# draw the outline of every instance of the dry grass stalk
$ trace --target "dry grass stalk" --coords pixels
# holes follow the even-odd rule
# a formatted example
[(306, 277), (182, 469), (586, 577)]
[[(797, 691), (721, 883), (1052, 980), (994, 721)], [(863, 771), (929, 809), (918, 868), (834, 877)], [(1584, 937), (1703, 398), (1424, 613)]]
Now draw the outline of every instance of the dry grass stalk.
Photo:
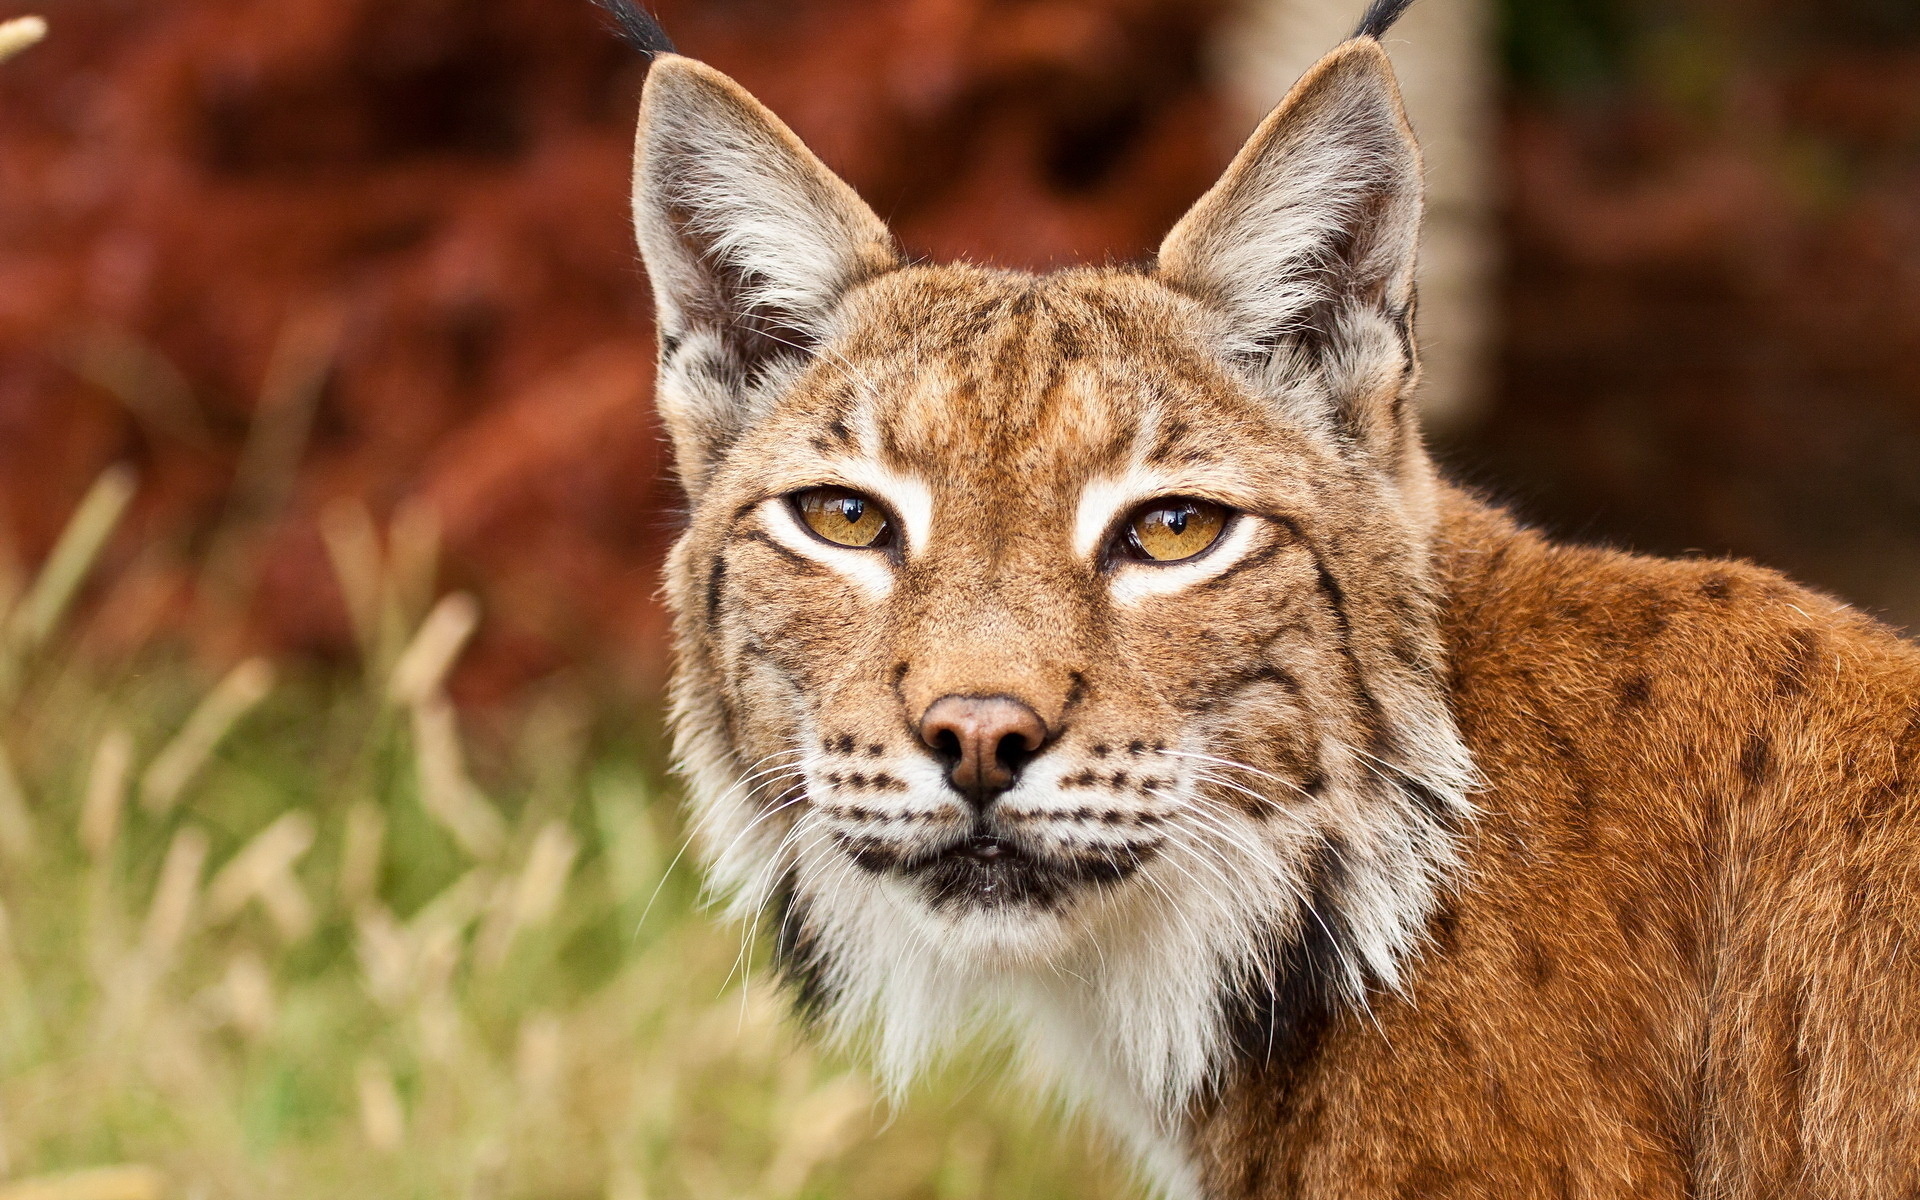
[(395, 665), (389, 684), (389, 697), (397, 703), (416, 704), (423, 702), (439, 690), (450, 668), (479, 623), (478, 602), (468, 593), (456, 593), (447, 596), (435, 605)]
[(284, 503), (309, 437), (313, 416), (326, 381), (333, 367), (345, 321), (345, 312), (338, 304), (322, 302), (297, 311), (286, 319), (272, 353), (236, 471), (233, 497), (234, 515), (243, 521), (257, 522), (276, 514)]
[(366, 505), (357, 499), (341, 499), (328, 503), (319, 516), (319, 529), (364, 661), (375, 663), (382, 643), (382, 590), (383, 564), (378, 529)]
[(515, 1101), (523, 1112), (535, 1117), (548, 1115), (559, 1093), (562, 1075), (565, 1069), (565, 1048), (564, 1025), (551, 1013), (533, 1013), (521, 1020), (515, 1052)]
[(517, 929), (528, 929), (547, 923), (558, 910), (572, 868), (580, 849), (578, 841), (563, 822), (556, 820), (545, 824), (536, 836), (526, 864), (518, 880), (513, 900), (514, 923)]
[(62, 533), (53, 550), (25, 597), (14, 611), (9, 624), (9, 640), (17, 650), (30, 651), (40, 646), (55, 628), (130, 502), (137, 484), (132, 468), (117, 464), (108, 468), (94, 483)]
[(48, 26), (43, 18), (36, 16), (24, 16), (0, 23), (0, 61), (4, 61), (42, 40), (48, 31)]
[[(44, 1034), (34, 1005), (27, 973), (20, 960), (16, 943), (13, 918), (5, 905), (0, 903), (0, 1020), (4, 1020), (15, 1041), (24, 1030), (31, 1030), (32, 1035)], [(8, 1171), (6, 1122), (0, 1118), (0, 1175)]]
[(481, 938), (476, 957), (484, 968), (495, 969), (503, 964), (514, 939), (521, 932), (547, 923), (559, 908), (579, 847), (578, 841), (562, 822), (552, 821), (543, 826), (535, 838), (522, 871), (505, 889)]
[(31, 860), (35, 855), (38, 839), (26, 794), (4, 745), (0, 743), (0, 853), (10, 862), (18, 864)]
[(386, 909), (370, 904), (357, 916), (355, 949), (366, 991), (383, 1009), (396, 1010), (406, 1002), (412, 990), (414, 950), (403, 928)]
[(292, 869), (311, 847), (316, 836), (313, 818), (303, 811), (287, 812), (258, 834), (216, 874), (206, 893), (206, 913), (210, 923), (221, 923), (234, 917), (249, 901), (258, 900), (287, 942), (297, 941), (310, 931), (314, 922), (313, 909)]
[(784, 1200), (799, 1195), (812, 1171), (844, 1152), (858, 1129), (857, 1117), (872, 1108), (874, 1098), (868, 1088), (852, 1075), (843, 1075), (826, 1082), (805, 1096), (792, 1110), (777, 1153), (767, 1169), (757, 1194), (770, 1200)]
[(315, 921), (312, 907), (303, 889), (289, 871), (273, 877), (265, 881), (258, 894), (258, 898), (284, 940), (290, 943), (303, 939), (313, 928)]
[(155, 1005), (156, 987), (172, 967), (179, 948), (190, 927), (200, 878), (209, 852), (208, 838), (202, 831), (189, 827), (177, 832), (168, 847), (136, 948), (130, 953), (116, 955), (105, 967), (111, 980), (98, 1021), (106, 1045), (139, 1030), (150, 1060), (163, 1063), (163, 1069), (180, 1076), (202, 1076), (188, 1049), (169, 1040), (165, 1033), (146, 1029), (157, 1017), (162, 1028), (168, 1023), (164, 1005)]
[(350, 909), (358, 909), (376, 897), (380, 877), (386, 819), (381, 810), (364, 800), (357, 800), (348, 808), (338, 883), (339, 899)]
[(141, 952), (150, 970), (158, 974), (166, 970), (189, 927), (201, 877), (210, 850), (207, 835), (197, 828), (187, 827), (177, 831), (169, 846), (141, 936)]
[(239, 458), (225, 510), (202, 561), (198, 586), (202, 603), (237, 624), (257, 583), (258, 563), (248, 544), (256, 532), (274, 520), (286, 506), (308, 443), (315, 411), (334, 366), (346, 311), (338, 303), (323, 301), (301, 306), (287, 316), (276, 339)]
[(635, 1165), (623, 1156), (613, 1157), (608, 1168), (608, 1180), (605, 1194), (606, 1200), (649, 1200), (649, 1195), (643, 1177)]
[(411, 707), (416, 767), (422, 805), (469, 855), (482, 860), (495, 857), (505, 844), (507, 830), (504, 819), (467, 776), (460, 747), (453, 707), (443, 695), (433, 694)]
[(158, 1170), (145, 1165), (119, 1165), (40, 1176), (0, 1185), (0, 1200), (158, 1200), (164, 1194), (164, 1178)]
[(149, 812), (162, 813), (172, 808), (188, 783), (199, 772), (217, 746), (239, 720), (269, 694), (273, 684), (273, 670), (265, 659), (249, 659), (230, 671), (193, 712), (177, 734), (154, 759), (143, 776), (140, 802)]
[(80, 842), (89, 855), (97, 861), (103, 860), (111, 849), (117, 837), (134, 747), (131, 735), (124, 728), (116, 727), (103, 736), (93, 757), (80, 818), (79, 833)]
[(425, 906), (408, 924), (407, 931), (412, 954), (410, 982), (425, 1051), (429, 1056), (452, 1062), (463, 1043), (463, 1025), (454, 991), (455, 976), (466, 953), (468, 929), (483, 910), (496, 885), (491, 872), (485, 868), (475, 868)]
[(199, 449), (211, 449), (216, 443), (188, 381), (173, 362), (126, 329), (104, 324), (82, 336), (73, 348), (69, 359), (76, 372), (117, 399), (142, 425)]
[(21, 560), (17, 545), (6, 528), (0, 524), (0, 631), (5, 628), (5, 619), (26, 589), (28, 581), (28, 574)]
[(495, 888), (495, 874), (490, 868), (482, 866), (469, 870), (419, 909), (408, 923), (409, 936), (422, 943), (442, 933), (457, 938), (485, 911)]
[(405, 500), (397, 506), (391, 518), (388, 537), (388, 568), (385, 582), (388, 589), (388, 607), (396, 619), (409, 627), (427, 611), (435, 594), (442, 534), (439, 515), (430, 504), (417, 500)]
[(404, 926), (375, 901), (364, 906), (356, 917), (356, 950), (368, 994), (384, 1008), (394, 1010), (423, 995), (445, 989), (458, 966), (467, 930), (486, 907), (497, 886), (493, 873), (485, 867), (472, 869), (424, 905)]
[[(476, 1055), (470, 1053), (471, 1044), (466, 1023), (456, 998), (440, 982), (422, 990), (413, 1012), (416, 1042), (421, 1059), (444, 1069), (448, 1076), (458, 1077), (470, 1072)], [(430, 966), (451, 963), (452, 957), (437, 954), (430, 957)]]
[(276, 1007), (273, 983), (269, 969), (259, 956), (243, 949), (231, 960), (220, 984), (220, 1001), (226, 1017), (237, 1030), (250, 1039), (261, 1038), (271, 1031), (275, 1023)]
[(361, 1131), (369, 1147), (384, 1153), (391, 1153), (401, 1149), (405, 1138), (405, 1113), (393, 1076), (384, 1061), (374, 1058), (365, 1058), (358, 1064), (356, 1075)]

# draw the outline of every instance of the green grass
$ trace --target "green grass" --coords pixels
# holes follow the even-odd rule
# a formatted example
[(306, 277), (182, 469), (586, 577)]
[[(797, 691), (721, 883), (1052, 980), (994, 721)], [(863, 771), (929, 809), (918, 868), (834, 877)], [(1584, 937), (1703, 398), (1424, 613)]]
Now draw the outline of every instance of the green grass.
[(1067, 1198), (1130, 1194), (1085, 1133), (1023, 1101), (990, 1058), (965, 1063), (894, 1111), (852, 1065), (816, 1050), (790, 1022), (756, 944), (702, 909), (695, 872), (673, 861), (683, 839), (678, 807), (640, 717), (603, 718), (579, 698), (553, 692), (475, 732), (448, 707), (439, 683), (476, 617), (467, 601), (445, 599), (426, 616), (421, 566), (396, 560), (431, 538), (380, 535), (361, 514), (335, 513), (328, 532), (367, 654), (361, 671), (329, 675), (252, 663), (212, 680), (163, 647), (110, 665), (87, 656), (60, 633), (65, 607), (123, 504), (129, 481), (110, 475), (84, 507), (66, 544), (33, 586), (0, 592), (0, 751), (0, 1181), (0, 1200), (447, 1198)]

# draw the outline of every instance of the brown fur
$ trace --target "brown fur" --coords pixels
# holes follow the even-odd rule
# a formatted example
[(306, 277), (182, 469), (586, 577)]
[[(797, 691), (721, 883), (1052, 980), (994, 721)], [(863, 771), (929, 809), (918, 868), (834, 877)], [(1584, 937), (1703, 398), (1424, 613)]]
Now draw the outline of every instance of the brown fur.
[(1436, 920), (1410, 992), (1330, 1023), (1300, 1058), (1247, 1077), (1201, 1119), (1212, 1193), (1222, 1197), (1897, 1197), (1920, 1185), (1920, 738), (1920, 651), (1862, 615), (1750, 565), (1712, 561), (1672, 562), (1552, 544), (1461, 494), (1451, 497), (1440, 543), (1453, 704), (1487, 781), (1460, 885)]
[[(1338, 49), (1299, 85), (1145, 271), (1083, 270), (1039, 277), (960, 266), (901, 266), (879, 222), (767, 112), (715, 71), (667, 56), (649, 83), (636, 176), (636, 215), (663, 316), (662, 408), (695, 510), (668, 568), (679, 636), (674, 722), (708, 861), (745, 913), (771, 903), (779, 953), (803, 1005), (843, 1037), (872, 1026), (882, 1071), (903, 1078), (977, 985), (1046, 1076), (1109, 1119), (1172, 1193), (1220, 1197), (1896, 1197), (1920, 1190), (1920, 825), (1920, 651), (1862, 616), (1756, 568), (1555, 546), (1436, 478), (1407, 402), (1418, 374), (1409, 329), (1419, 161), (1379, 48), (1365, 38)], [(937, 698), (1009, 696), (1037, 712), (1054, 739), (988, 814), (946, 788), (915, 723)], [(1198, 495), (1241, 513), (1214, 559), (1172, 569), (1113, 560), (1083, 526), (1163, 494)], [(830, 484), (891, 504), (901, 540), (888, 551), (829, 548), (799, 528), (783, 497)], [(987, 831), (1050, 867), (1031, 877), (926, 865)], [(1162, 1015), (1132, 1021), (1131, 995)]]

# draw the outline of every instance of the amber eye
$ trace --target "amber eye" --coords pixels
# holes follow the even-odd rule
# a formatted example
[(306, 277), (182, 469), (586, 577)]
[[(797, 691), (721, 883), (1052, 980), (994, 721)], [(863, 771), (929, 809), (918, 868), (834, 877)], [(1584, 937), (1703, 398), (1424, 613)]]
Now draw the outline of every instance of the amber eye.
[(854, 491), (833, 487), (820, 487), (798, 493), (790, 498), (794, 508), (808, 528), (825, 540), (837, 545), (854, 548), (879, 548), (891, 544), (893, 530), (882, 507), (870, 498)]
[(1121, 548), (1132, 558), (1169, 564), (1191, 558), (1206, 550), (1216, 541), (1227, 522), (1229, 510), (1208, 501), (1188, 498), (1163, 498), (1144, 504), (1129, 517), (1121, 537)]

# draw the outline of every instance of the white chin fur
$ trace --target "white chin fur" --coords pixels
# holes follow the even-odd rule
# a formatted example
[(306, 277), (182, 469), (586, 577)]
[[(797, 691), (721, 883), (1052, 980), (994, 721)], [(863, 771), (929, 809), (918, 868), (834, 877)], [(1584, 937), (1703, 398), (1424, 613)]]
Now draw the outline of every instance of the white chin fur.
[[(862, 1051), (896, 1098), (945, 1053), (984, 1033), (1011, 1041), (1036, 1084), (1092, 1115), (1126, 1142), (1163, 1196), (1198, 1196), (1183, 1120), (1192, 1100), (1232, 1068), (1223, 1003), (1229, 981), (1265, 964), (1255, 955), (1266, 940), (1300, 927), (1301, 893), (1322, 836), (1338, 836), (1347, 848), (1347, 884), (1330, 897), (1349, 936), (1337, 965), (1349, 1002), (1362, 1003), (1366, 978), (1395, 987), (1455, 859), (1453, 836), (1405, 798), (1368, 791), (1363, 782), (1377, 779), (1357, 757), (1331, 754), (1328, 786), (1319, 803), (1286, 819), (1254, 820), (1180, 786), (1165, 798), (1194, 815), (1152, 860), (1121, 884), (1077, 889), (1052, 912), (1015, 906), (935, 911), (911, 880), (860, 870), (832, 838), (826, 813), (810, 809), (780, 832), (732, 814), (722, 798), (732, 784), (713, 743), (698, 738), (685, 759), (706, 827), (708, 860), (738, 915), (749, 918), (790, 878), (801, 899), (807, 934), (817, 953), (823, 1025), (833, 1037)], [(1469, 770), (1448, 721), (1424, 730), (1428, 782), (1464, 818)]]
[(1011, 1038), (1034, 1081), (1074, 1107), (1090, 1110), (1129, 1144), (1165, 1196), (1198, 1195), (1182, 1145), (1181, 1119), (1188, 1101), (1222, 1069), (1221, 982), (1259, 940), (1257, 930), (1291, 918), (1294, 879), (1303, 847), (1284, 832), (1245, 823), (1233, 835), (1245, 848), (1210, 841), (1203, 849), (1173, 843), (1132, 878), (1109, 889), (1082, 888), (1055, 912), (1019, 907), (934, 911), (910, 881), (840, 868), (826, 839), (796, 839), (803, 849), (797, 875), (820, 883), (806, 895), (809, 928), (826, 953), (827, 1026), (839, 1040), (863, 1048), (888, 1089), (898, 1097), (944, 1053), (981, 1032)]

